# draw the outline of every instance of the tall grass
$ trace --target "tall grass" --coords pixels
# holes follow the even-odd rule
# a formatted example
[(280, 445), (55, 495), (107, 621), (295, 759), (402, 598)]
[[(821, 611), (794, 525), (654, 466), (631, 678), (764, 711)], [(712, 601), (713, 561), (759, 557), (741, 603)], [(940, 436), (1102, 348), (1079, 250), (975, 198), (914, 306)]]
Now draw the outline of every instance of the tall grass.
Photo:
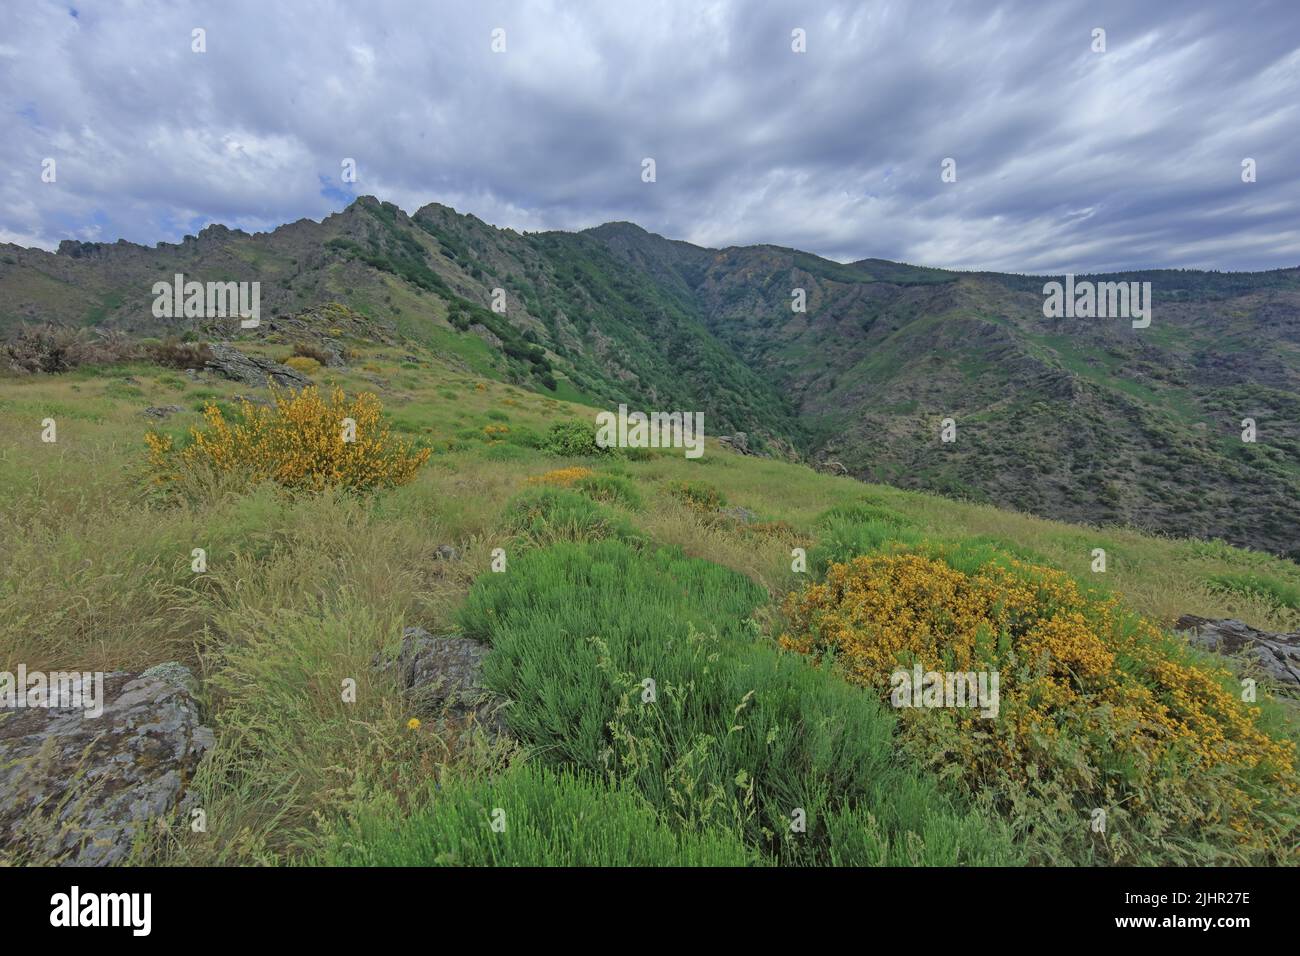
[(488, 780), (451, 779), (431, 793), (423, 809), (407, 816), (391, 794), (359, 801), (342, 826), (332, 833), (330, 843), (317, 862), (332, 865), (365, 866), (747, 866), (758, 862), (756, 853), (727, 831), (683, 832), (666, 825), (633, 788), (610, 788), (592, 777), (524, 763)]

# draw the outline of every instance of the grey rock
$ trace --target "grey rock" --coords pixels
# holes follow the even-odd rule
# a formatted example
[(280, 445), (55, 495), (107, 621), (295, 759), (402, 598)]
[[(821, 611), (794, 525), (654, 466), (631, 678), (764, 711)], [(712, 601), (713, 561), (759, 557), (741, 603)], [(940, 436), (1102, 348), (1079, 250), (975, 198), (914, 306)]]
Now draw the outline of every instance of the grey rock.
[(724, 435), (718, 436), (718, 442), (723, 446), (744, 455), (749, 455), (753, 454), (749, 447), (746, 432), (737, 432), (732, 435)]
[(152, 406), (145, 409), (142, 414), (149, 417), (159, 419), (164, 419), (173, 414), (183, 412), (184, 408), (179, 405), (171, 404), (163, 406)]
[[(0, 710), (0, 847), (30, 855), (36, 860), (73, 865), (105, 865), (124, 861), (139, 829), (155, 818), (166, 817), (180, 807), (202, 755), (213, 745), (212, 731), (201, 723), (198, 706), (189, 691), (171, 680), (117, 671), (103, 677), (103, 711), (97, 718), (76, 707), (26, 707)], [(167, 671), (174, 680), (179, 674), (174, 668)]]
[(181, 663), (174, 661), (170, 661), (151, 666), (141, 673), (140, 678), (145, 679), (157, 679), (182, 689), (193, 696), (198, 693), (198, 682), (190, 669)]
[(742, 524), (749, 524), (753, 522), (757, 519), (758, 515), (751, 510), (740, 506), (733, 506), (719, 509), (719, 513), (733, 519)]
[(403, 641), (397, 657), (390, 660), (376, 659), (375, 664), (381, 672), (393, 671), (417, 715), (436, 719), (441, 729), (453, 723), (462, 726), (473, 724), (485, 731), (490, 738), (505, 736), (507, 732), (502, 712), (506, 701), (481, 684), (482, 662), (491, 649), (480, 642), (459, 635), (435, 636), (423, 628), (407, 626), (403, 631)]
[(1217, 653), (1228, 654), (1245, 653), (1257, 660), (1266, 674), (1281, 683), (1300, 688), (1300, 632), (1286, 633), (1271, 633), (1254, 628), (1237, 619), (1208, 619), (1186, 614), (1178, 620), (1175, 627), (1185, 635), (1191, 644)]
[(476, 323), (471, 326), (469, 331), (476, 335), (493, 348), (498, 349), (502, 348), (503, 344), (502, 340), (493, 332), (484, 325), (480, 323)]
[(443, 544), (437, 547), (435, 551), (435, 557), (440, 560), (451, 561), (459, 560), (461, 556), (460, 550), (452, 546)]
[(269, 380), (281, 387), (301, 388), (311, 385), (310, 379), (292, 368), (270, 360), (245, 354), (226, 343), (213, 343), (208, 346), (211, 354), (205, 368), (225, 377), (252, 387), (265, 387)]

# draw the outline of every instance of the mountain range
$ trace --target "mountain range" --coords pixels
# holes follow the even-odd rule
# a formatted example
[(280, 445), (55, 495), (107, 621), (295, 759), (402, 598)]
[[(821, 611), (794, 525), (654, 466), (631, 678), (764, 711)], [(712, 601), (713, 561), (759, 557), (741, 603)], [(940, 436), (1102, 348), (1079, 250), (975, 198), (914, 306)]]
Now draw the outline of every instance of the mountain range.
[[(1073, 522), (1129, 525), (1152, 533), (1219, 539), (1300, 560), (1300, 268), (1251, 273), (1156, 270), (1076, 279), (1151, 283), (1153, 317), (1145, 329), (1120, 318), (1044, 318), (1044, 283), (1058, 277), (951, 271), (872, 259), (841, 263), (773, 244), (712, 249), (658, 236), (625, 221), (576, 232), (519, 233), (433, 203), (409, 216), (395, 205), (363, 196), (339, 213), (253, 235), (214, 224), (174, 245), (64, 241), (56, 253), (0, 244), (0, 335), (38, 321), (119, 331), (133, 337), (238, 338), (267, 333), (224, 320), (154, 318), (154, 284), (182, 273), (188, 281), (258, 281), (266, 328), (288, 320), (344, 323), (377, 339), (431, 347), (479, 373), (594, 406), (703, 411), (709, 434), (746, 433), (749, 449), (900, 487), (924, 489)], [(1255, 441), (1243, 440), (1250, 418)]]

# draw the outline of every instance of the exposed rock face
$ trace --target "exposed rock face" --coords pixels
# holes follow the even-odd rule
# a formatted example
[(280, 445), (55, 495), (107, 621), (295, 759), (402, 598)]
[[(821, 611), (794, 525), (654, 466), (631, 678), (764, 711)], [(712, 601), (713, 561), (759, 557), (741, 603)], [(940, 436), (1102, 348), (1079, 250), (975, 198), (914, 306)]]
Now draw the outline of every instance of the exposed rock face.
[(717, 439), (720, 445), (742, 454), (747, 455), (753, 454), (748, 445), (747, 432), (737, 432), (732, 435), (720, 435)]
[(494, 333), (484, 325), (476, 323), (470, 327), (470, 331), (476, 335), (495, 349), (501, 349), (503, 344), (501, 339)]
[(1192, 615), (1185, 615), (1178, 620), (1175, 628), (1186, 633), (1190, 642), (1196, 646), (1219, 653), (1232, 654), (1247, 651), (1257, 659), (1266, 673), (1279, 682), (1300, 688), (1300, 632), (1288, 633), (1272, 633), (1259, 630), (1235, 619), (1207, 619)]
[(395, 669), (400, 686), (405, 689), (417, 714), (435, 718), (442, 727), (449, 721), (459, 724), (475, 723), (493, 737), (505, 735), (506, 728), (501, 712), (505, 701), (481, 684), (481, 663), (491, 649), (480, 642), (460, 636), (434, 636), (421, 627), (405, 627), (403, 633), (403, 643), (397, 658), (389, 661), (375, 660), (380, 671)]
[(80, 707), (25, 707), (0, 709), (0, 847), (25, 858), (75, 865), (101, 865), (121, 862), (127, 855), (138, 828), (183, 806), (187, 786), (204, 752), (213, 745), (212, 731), (201, 724), (198, 707), (188, 688), (194, 680), (185, 667), (177, 664), (155, 667), (140, 675), (117, 671), (103, 676), (102, 713), (96, 718)]
[(214, 343), (209, 346), (211, 357), (206, 364), (207, 369), (251, 387), (265, 387), (269, 379), (278, 386), (297, 389), (311, 385), (310, 379), (292, 368), (270, 360), (245, 354), (226, 343)]

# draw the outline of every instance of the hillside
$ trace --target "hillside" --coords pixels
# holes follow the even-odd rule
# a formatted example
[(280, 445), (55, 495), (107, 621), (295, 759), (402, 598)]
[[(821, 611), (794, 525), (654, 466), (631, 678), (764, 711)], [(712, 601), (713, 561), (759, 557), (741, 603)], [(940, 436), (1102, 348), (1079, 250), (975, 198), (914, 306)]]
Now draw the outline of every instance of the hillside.
[[(1275, 631), (1300, 627), (1300, 569), (1290, 562), (1217, 544), (1086, 528), (817, 472), (797, 463), (738, 455), (712, 442), (700, 460), (669, 451), (627, 456), (556, 450), (555, 435), (590, 429), (591, 409), (473, 372), (435, 346), (387, 345), (343, 334), (347, 365), (309, 371), (316, 385), (378, 395), (391, 433), (430, 455), (409, 479), (359, 495), (335, 487), (304, 495), (248, 478), (249, 454), (175, 478), (149, 468), (146, 430), (185, 445), (215, 409), (235, 420), (246, 385), (136, 361), (0, 380), (0, 564), (0, 668), (140, 670), (173, 660), (190, 668), (214, 742), (191, 783), (207, 829), (178, 816), (150, 829), (126, 860), (178, 864), (839, 865), (1292, 863), (1300, 824), (1285, 747), (1298, 736), (1293, 703), (1248, 660), (1198, 653), (1166, 630), (1181, 614), (1238, 618)], [(1093, 629), (1050, 646), (1072, 670), (1039, 720), (1059, 730), (1059, 742), (1018, 731), (1039, 696), (1019, 667), (1003, 662), (1003, 720), (982, 725), (1017, 756), (1011, 765), (991, 766), (952, 711), (900, 712), (887, 706), (889, 690), (852, 667), (852, 645), (836, 664), (800, 644), (805, 614), (834, 613), (824, 586), (860, 559), (897, 574), (898, 594), (915, 583), (926, 596), (913, 610), (874, 605), (864, 590), (854, 619), (878, 612), (883, 627), (921, 609), (946, 615), (954, 637), (971, 605), (946, 588), (998, 586), (998, 602), (1033, 597), (1044, 627), (1068, 620), (1076, 603)], [(403, 628), (488, 650), (482, 676), (507, 734), (484, 737), (408, 694), (398, 673), (375, 666), (408, 646)], [(1184, 719), (1134, 735), (1105, 723), (1077, 737), (1072, 720), (1104, 718), (1108, 708), (1076, 707), (1058, 696), (1075, 681), (1090, 694), (1128, 686), (1131, 706)], [(1223, 736), (1223, 749), (1208, 756), (1176, 747), (1180, 726)], [(39, 840), (6, 844), (0, 831), (0, 861), (40, 862)], [(1083, 652), (1097, 639), (1125, 653), (1103, 669)], [(1239, 676), (1260, 677), (1260, 705), (1236, 702)], [(248, 351), (277, 360), (289, 347), (262, 341)], [(1186, 701), (1215, 701), (1220, 710), (1183, 714)], [(1093, 548), (1109, 552), (1105, 574), (1091, 572)], [(45, 417), (58, 422), (57, 443), (40, 440)], [(511, 825), (498, 834), (488, 824), (499, 808)], [(1043, 631), (1012, 628), (1031, 648)], [(1175, 749), (1130, 754), (1133, 742)], [(202, 574), (191, 563), (195, 547), (207, 553)], [(806, 570), (791, 562), (795, 547), (807, 550)], [(1109, 813), (1108, 829), (1094, 828), (1097, 807)], [(355, 702), (339, 694), (354, 679)]]
[[(1152, 282), (1155, 318), (1148, 329), (1109, 319), (1043, 319), (1041, 278), (994, 274), (961, 274), (868, 258), (846, 265), (775, 245), (711, 250), (651, 234), (630, 223), (611, 223), (580, 233), (516, 234), (433, 203), (411, 216), (366, 196), (319, 223), (305, 220), (254, 236), (213, 226), (177, 245), (63, 243), (58, 255), (6, 245), (0, 252), (0, 330), (34, 320), (123, 329), (137, 335), (229, 336), (233, 330), (151, 317), (151, 285), (178, 272), (199, 280), (259, 279), (264, 317), (296, 317), (334, 301), (356, 311), (376, 338), (411, 341), (455, 358), (466, 369), (591, 405), (703, 410), (712, 435), (744, 431), (757, 451), (807, 461), (899, 487), (925, 489), (1070, 521), (1225, 541), (1274, 553), (1297, 555), (1300, 528), (1300, 270), (1239, 274), (1164, 271), (1107, 278)], [(791, 311), (791, 289), (806, 289), (807, 313)], [(939, 441), (940, 421), (956, 421), (956, 442)], [(1241, 441), (1244, 418), (1257, 422), (1258, 441)], [(505, 289), (506, 313), (491, 312), (495, 288)]]

